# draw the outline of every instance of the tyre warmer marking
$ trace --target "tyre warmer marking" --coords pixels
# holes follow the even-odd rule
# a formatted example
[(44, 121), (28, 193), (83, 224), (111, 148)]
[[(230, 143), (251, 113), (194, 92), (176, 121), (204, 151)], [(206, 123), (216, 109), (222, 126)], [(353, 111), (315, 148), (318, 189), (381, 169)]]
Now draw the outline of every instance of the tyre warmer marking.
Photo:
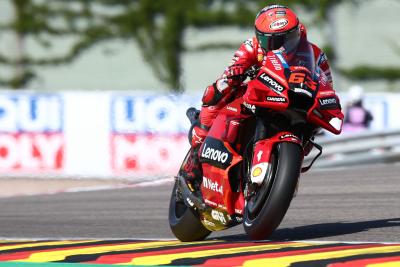
[(209, 240), (198, 242), (190, 242), (184, 243), (172, 240), (167, 241), (143, 240), (46, 240), (39, 241), (30, 240), (0, 240), (0, 267), (68, 267), (87, 267), (94, 266), (98, 267), (115, 265), (137, 265), (196, 266), (265, 266), (288, 267), (321, 266), (337, 267), (388, 266), (400, 266), (400, 243), (395, 244), (373, 243), (350, 243), (301, 241), (283, 242), (266, 241), (260, 242)]

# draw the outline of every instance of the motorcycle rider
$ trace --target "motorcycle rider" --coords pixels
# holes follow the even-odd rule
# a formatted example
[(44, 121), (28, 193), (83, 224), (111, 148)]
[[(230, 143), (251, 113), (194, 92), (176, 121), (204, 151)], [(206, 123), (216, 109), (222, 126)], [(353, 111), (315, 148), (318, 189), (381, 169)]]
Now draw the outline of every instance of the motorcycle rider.
[[(189, 134), (189, 139), (191, 143), (191, 150), (183, 165), (181, 173), (189, 183), (197, 178), (201, 181), (202, 175), (201, 164), (200, 166), (198, 151), (206, 136), (215, 118), (223, 107), (232, 100), (233, 89), (241, 84), (243, 80), (243, 75), (252, 65), (262, 66), (266, 64), (268, 51), (276, 50), (284, 57), (290, 66), (297, 66), (303, 64), (305, 51), (312, 51), (314, 62), (310, 65), (313, 65), (326, 76), (327, 80), (332, 84), (332, 80), (331, 73), (328, 61), (321, 49), (307, 40), (307, 36), (306, 29), (292, 10), (285, 6), (279, 5), (270, 5), (262, 9), (257, 15), (255, 21), (255, 36), (245, 41), (235, 53), (232, 62), (215, 82), (207, 87), (202, 98), (202, 105), (199, 117), (199, 122), (193, 126)], [(305, 151), (306, 154), (310, 151)]]

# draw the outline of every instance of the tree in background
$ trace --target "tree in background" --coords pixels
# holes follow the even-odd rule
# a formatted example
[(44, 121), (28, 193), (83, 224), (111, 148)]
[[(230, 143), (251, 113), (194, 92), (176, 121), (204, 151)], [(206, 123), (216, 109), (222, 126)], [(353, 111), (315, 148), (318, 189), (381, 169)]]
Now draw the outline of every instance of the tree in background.
[[(14, 21), (0, 25), (0, 30), (15, 33), (20, 49), (16, 55), (0, 54), (0, 64), (11, 66), (16, 70), (14, 76), (10, 78), (0, 78), (0, 84), (16, 88), (22, 88), (28, 85), (35, 77), (35, 67), (40, 66), (49, 66), (70, 63), (88, 49), (100, 42), (117, 38), (137, 42), (144, 58), (151, 67), (156, 77), (174, 91), (182, 91), (183, 87), (181, 83), (181, 56), (185, 52), (184, 39), (184, 33), (189, 27), (198, 28), (205, 28), (223, 26), (253, 27), (255, 15), (261, 8), (278, 1), (238, 0), (234, 1), (222, 0), (136, 0), (129, 1), (123, 0), (54, 0), (50, 1), (28, 0), (9, 0), (15, 11)], [(302, 6), (313, 14), (318, 24), (329, 25), (330, 15), (335, 6), (346, 0), (303, 0), (299, 1), (287, 0), (282, 3), (289, 6)], [(74, 41), (63, 55), (43, 56), (31, 55), (23, 47), (27, 39), (33, 41), (45, 48), (52, 46), (52, 41), (70, 36)], [(327, 46), (328, 55), (334, 59), (334, 47)], [(228, 45), (225, 43), (210, 44), (208, 48)], [(206, 49), (207, 47), (199, 47), (196, 49)]]

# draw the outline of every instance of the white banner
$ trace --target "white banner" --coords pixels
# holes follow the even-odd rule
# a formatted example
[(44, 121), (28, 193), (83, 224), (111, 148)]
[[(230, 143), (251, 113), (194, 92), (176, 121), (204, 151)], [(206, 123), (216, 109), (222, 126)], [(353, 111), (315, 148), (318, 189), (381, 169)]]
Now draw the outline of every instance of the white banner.
[[(47, 94), (24, 91), (2, 91), (0, 95), (0, 173), (4, 176), (10, 175), (17, 176), (49, 176), (58, 175), (62, 176), (106, 178), (120, 176), (136, 178), (175, 175), (189, 147), (187, 136), (189, 124), (185, 114), (187, 108), (193, 106), (200, 108), (200, 96), (180, 95), (167, 95), (136, 93), (92, 92), (64, 92)], [(366, 94), (365, 105), (374, 116), (371, 126), (371, 130), (400, 129), (400, 110), (397, 105), (400, 101), (400, 94), (376, 94)], [(345, 107), (346, 94), (341, 101)]]

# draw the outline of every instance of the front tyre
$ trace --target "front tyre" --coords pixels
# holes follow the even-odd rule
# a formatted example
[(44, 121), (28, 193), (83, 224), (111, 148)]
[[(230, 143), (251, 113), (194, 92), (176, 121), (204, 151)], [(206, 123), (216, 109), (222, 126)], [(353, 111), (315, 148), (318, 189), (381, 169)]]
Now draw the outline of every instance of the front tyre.
[[(300, 145), (288, 142), (278, 143), (271, 156), (270, 180), (266, 186), (262, 184), (256, 194), (249, 199), (246, 204), (243, 224), (246, 232), (250, 238), (258, 240), (265, 239), (272, 234), (274, 230), (278, 227), (287, 211), (294, 194), (300, 173), (302, 162), (302, 149)], [(261, 197), (262, 204), (259, 205)]]
[(185, 242), (202, 240), (206, 238), (211, 232), (204, 227), (201, 223), (197, 215), (188, 207), (185, 204), (180, 198), (180, 194), (178, 189), (177, 182), (175, 182), (170, 200), (169, 211), (169, 222), (171, 230), (175, 236), (177, 238), (181, 241)]

